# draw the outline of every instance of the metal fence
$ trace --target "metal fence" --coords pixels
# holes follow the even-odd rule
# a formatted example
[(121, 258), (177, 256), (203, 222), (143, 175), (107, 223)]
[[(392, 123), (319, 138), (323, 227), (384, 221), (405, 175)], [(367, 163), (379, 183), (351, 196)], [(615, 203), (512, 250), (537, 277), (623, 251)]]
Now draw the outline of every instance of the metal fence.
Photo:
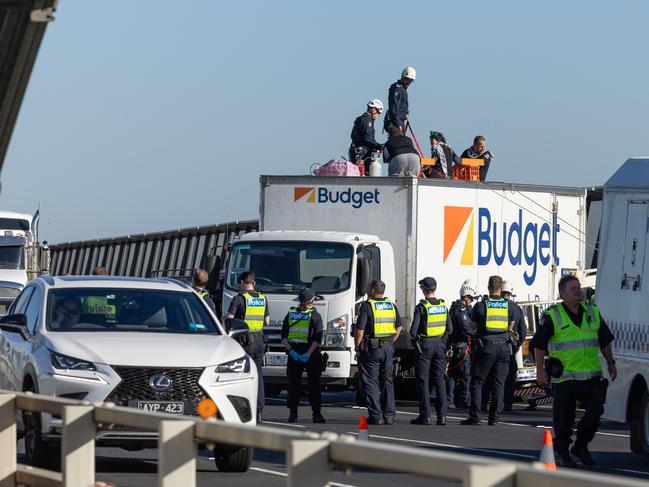
[(160, 276), (187, 277), (194, 268), (201, 267), (212, 271), (215, 267), (217, 275), (231, 242), (242, 234), (258, 230), (258, 220), (247, 220), (207, 226), (185, 228), (176, 230), (119, 237), (63, 243), (51, 245), (51, 274), (56, 275), (79, 275), (90, 274), (96, 266), (105, 266), (110, 275), (140, 277), (156, 277)]
[[(332, 433), (298, 432), (264, 426), (236, 425), (184, 416), (151, 413), (120, 407), (0, 390), (0, 487), (15, 487), (20, 484), (53, 487), (89, 487), (95, 484), (95, 437), (97, 426), (119, 425), (158, 431), (158, 487), (196, 487), (196, 462), (197, 444), (228, 444), (282, 452), (286, 455), (287, 486), (325, 486), (330, 484), (332, 468), (338, 465), (344, 472), (360, 466), (459, 482), (466, 487), (548, 487), (601, 487), (613, 485), (624, 487), (646, 487), (645, 482), (597, 473), (543, 470), (532, 464), (500, 461), (490, 458), (381, 443), (358, 441), (352, 436)], [(17, 434), (16, 417), (18, 410), (47, 412), (62, 417), (61, 444), (61, 473), (17, 464)]]

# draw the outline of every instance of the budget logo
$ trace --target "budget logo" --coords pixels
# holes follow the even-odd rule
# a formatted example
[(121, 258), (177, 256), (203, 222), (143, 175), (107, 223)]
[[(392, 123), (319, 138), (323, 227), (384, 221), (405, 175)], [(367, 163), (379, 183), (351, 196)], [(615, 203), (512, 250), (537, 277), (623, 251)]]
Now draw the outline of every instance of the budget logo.
[[(462, 251), (460, 259), (460, 265), (473, 265), (474, 253), (474, 218), (472, 218), (473, 211), (472, 207), (445, 206), (444, 209), (444, 253), (443, 262), (446, 262), (451, 252), (457, 245), (462, 245)], [(464, 238), (460, 239), (463, 229), (465, 234)]]
[(294, 187), (294, 203), (306, 197), (306, 203), (315, 203), (315, 187)]

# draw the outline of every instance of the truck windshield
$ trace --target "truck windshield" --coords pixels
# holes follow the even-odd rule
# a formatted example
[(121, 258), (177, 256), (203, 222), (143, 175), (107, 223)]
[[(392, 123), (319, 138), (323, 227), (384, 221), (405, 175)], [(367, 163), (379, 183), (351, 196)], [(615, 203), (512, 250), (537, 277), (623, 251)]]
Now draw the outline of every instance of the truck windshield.
[(226, 280), (227, 288), (238, 290), (238, 276), (245, 271), (251, 271), (255, 274), (257, 290), (267, 293), (296, 293), (308, 287), (319, 293), (335, 293), (349, 288), (353, 253), (353, 247), (347, 244), (335, 243), (283, 241), (279, 242), (241, 242), (234, 245), (230, 255)]
[(24, 246), (0, 246), (0, 270), (21, 270), (25, 269)]

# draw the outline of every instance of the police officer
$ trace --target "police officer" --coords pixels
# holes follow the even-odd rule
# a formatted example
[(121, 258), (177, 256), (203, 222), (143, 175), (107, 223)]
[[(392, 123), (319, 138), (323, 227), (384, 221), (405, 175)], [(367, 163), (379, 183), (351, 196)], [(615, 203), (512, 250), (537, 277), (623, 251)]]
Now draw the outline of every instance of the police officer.
[(381, 151), (382, 145), (377, 142), (375, 138), (375, 134), (374, 121), (379, 118), (383, 110), (383, 105), (381, 101), (376, 98), (368, 102), (366, 112), (355, 119), (351, 134), (351, 144), (349, 150), (349, 157), (351, 161), (355, 162), (359, 157), (365, 160), (365, 173), (369, 176), (369, 164), (372, 159), (368, 156), (374, 151)]
[(299, 307), (291, 307), (284, 320), (281, 333), (282, 342), (285, 346), (289, 357), (286, 370), (288, 381), (288, 396), (287, 405), (290, 411), (288, 419), (289, 423), (297, 422), (302, 373), (306, 369), (307, 375), (310, 405), (312, 409), (314, 423), (327, 423), (321, 412), (321, 398), (320, 381), (322, 370), (322, 356), (320, 351), (323, 335), (322, 316), (313, 308), (314, 294), (311, 289), (303, 289), (299, 295)]
[(516, 355), (525, 342), (527, 331), (527, 327), (523, 311), (520, 306), (513, 301), (513, 288), (507, 281), (503, 281), (503, 286), (501, 296), (505, 299), (509, 301), (509, 305), (513, 308), (515, 325), (510, 332), (510, 344), (512, 351), (512, 355), (510, 359), (510, 365), (505, 384), (504, 397), (504, 410), (508, 412), (512, 410), (518, 365), (516, 359)]
[(243, 272), (239, 277), (238, 283), (242, 291), (231, 302), (226, 318), (236, 318), (245, 321), (249, 328), (249, 331), (242, 346), (244, 350), (254, 361), (257, 367), (258, 379), (257, 420), (261, 421), (263, 408), (265, 404), (265, 397), (262, 367), (266, 349), (266, 345), (263, 333), (263, 326), (269, 323), (268, 303), (264, 295), (255, 290), (255, 276), (253, 272)]
[(209, 281), (209, 276), (206, 270), (199, 268), (193, 271), (192, 276), (192, 287), (206, 303), (215, 314), (216, 312), (216, 307), (214, 302), (210, 296), (208, 291), (206, 290), (206, 286)]
[[(585, 465), (595, 465), (587, 446), (594, 437), (599, 425), (599, 420), (604, 411), (605, 393), (608, 382), (602, 378), (602, 370), (599, 358), (600, 351), (605, 359), (611, 380), (615, 380), (617, 372), (611, 348), (614, 337), (595, 305), (585, 303), (579, 280), (575, 276), (567, 275), (560, 279), (558, 286), (562, 302), (547, 309), (532, 341), (534, 347), (538, 382), (542, 385), (552, 382), (554, 443), (557, 465), (572, 468), (576, 466), (570, 455), (575, 455)], [(585, 411), (577, 427), (576, 441), (569, 451), (574, 425), (577, 400), (581, 402)], [(548, 364), (551, 375), (551, 380), (543, 365), (545, 353), (549, 352)]]
[(453, 302), (449, 311), (452, 327), (452, 332), (449, 338), (451, 346), (452, 355), (449, 361), (447, 375), (447, 387), (449, 407), (455, 407), (468, 408), (470, 397), (469, 391), (471, 367), (470, 349), (469, 344), (472, 334), (469, 323), (469, 317), (472, 309), (474, 298), (478, 293), (472, 280), (466, 279), (460, 289), (460, 299)]
[(446, 306), (444, 301), (435, 297), (437, 284), (435, 278), (427, 277), (419, 281), (420, 288), (425, 296), (415, 308), (413, 319), (410, 330), (411, 337), (415, 346), (415, 378), (419, 402), (419, 416), (411, 420), (411, 424), (430, 425), (431, 421), (430, 417), (431, 411), (430, 405), (431, 385), (435, 390), (435, 406), (437, 418), (436, 425), (446, 425), (447, 402), (444, 375), (446, 364), (446, 337), (452, 333), (452, 326)]
[(464, 425), (480, 425), (480, 410), (483, 384), (490, 373), (493, 373), (493, 388), (490, 395), (493, 399), (490, 404), (488, 424), (494, 426), (498, 421), (498, 416), (503, 407), (504, 384), (509, 368), (511, 352), (509, 342), (509, 329), (514, 326), (514, 318), (513, 309), (506, 300), (501, 297), (502, 285), (502, 278), (496, 275), (490, 277), (488, 284), (489, 297), (478, 303), (473, 307), (470, 320), (470, 325), (475, 334), (478, 344), (477, 356), (474, 361), (471, 382), (471, 402), (468, 418), (460, 422)]
[(385, 283), (379, 280), (373, 280), (370, 284), (370, 288), (368, 292), (369, 299), (361, 304), (355, 328), (354, 339), (358, 362), (361, 385), (368, 411), (368, 424), (394, 424), (395, 418), (395, 406), (393, 380), (393, 345), (402, 330), (399, 314), (395, 304), (384, 295), (385, 289)]
[(388, 132), (391, 125), (399, 127), (405, 136), (407, 122), (409, 113), (409, 105), (407, 89), (414, 81), (416, 76), (416, 70), (410, 66), (406, 66), (402, 72), (401, 78), (390, 86), (388, 97), (388, 109), (384, 121), (384, 130)]

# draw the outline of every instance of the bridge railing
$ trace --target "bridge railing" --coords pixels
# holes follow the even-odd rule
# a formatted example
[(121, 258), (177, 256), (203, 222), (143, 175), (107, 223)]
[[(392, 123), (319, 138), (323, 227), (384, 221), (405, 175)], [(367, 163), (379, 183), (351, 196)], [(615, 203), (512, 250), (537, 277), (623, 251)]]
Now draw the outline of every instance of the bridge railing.
[[(333, 433), (298, 432), (264, 426), (237, 425), (191, 417), (147, 412), (134, 409), (0, 390), (0, 487), (14, 487), (21, 484), (48, 487), (89, 487), (95, 484), (95, 436), (98, 425), (119, 425), (158, 431), (158, 487), (196, 487), (196, 462), (197, 444), (225, 444), (257, 448), (286, 453), (287, 486), (325, 486), (330, 484), (332, 469), (335, 465), (348, 472), (355, 467), (373, 468), (460, 482), (465, 487), (511, 486), (540, 487), (601, 487), (613, 485), (624, 487), (640, 487), (647, 484), (636, 480), (597, 473), (541, 470), (532, 464), (495, 460), (491, 458), (382, 443), (359, 441), (352, 436)], [(61, 473), (18, 464), (16, 415), (19, 410), (54, 414), (62, 418), (61, 441)]]

